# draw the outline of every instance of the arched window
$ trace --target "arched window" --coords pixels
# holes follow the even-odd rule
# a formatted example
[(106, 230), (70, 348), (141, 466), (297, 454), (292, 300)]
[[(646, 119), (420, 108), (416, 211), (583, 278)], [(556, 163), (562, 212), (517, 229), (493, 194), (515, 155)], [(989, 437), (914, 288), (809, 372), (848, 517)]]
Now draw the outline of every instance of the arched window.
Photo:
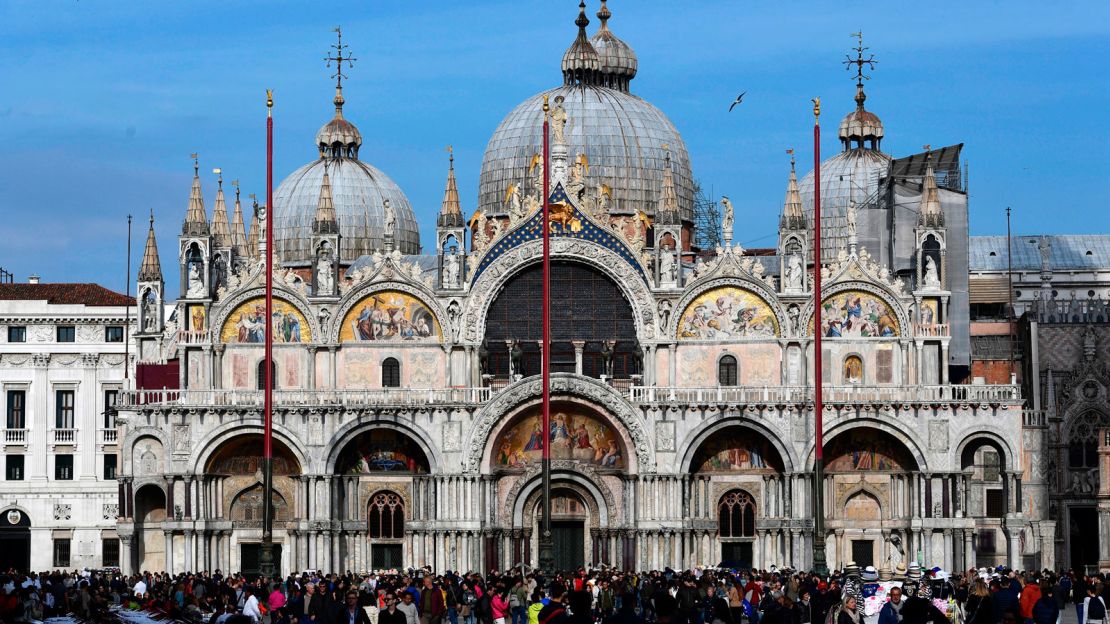
[(386, 491), (376, 493), (370, 500), (368, 512), (369, 534), (370, 539), (399, 539), (404, 537), (404, 513), (403, 500), (395, 493)]
[(387, 388), (396, 387), (400, 387), (401, 383), (400, 376), (400, 364), (398, 360), (394, 358), (388, 358), (383, 361), (381, 369), (381, 375), (382, 387)]
[(755, 510), (755, 502), (751, 495), (741, 490), (734, 490), (725, 494), (718, 505), (719, 519), (719, 538), (737, 538), (754, 536)]
[(1097, 412), (1092, 411), (1084, 414), (1073, 420), (1070, 427), (1070, 434), (1068, 440), (1068, 467), (1072, 469), (1089, 469), (1098, 467), (1098, 430), (1108, 424), (1107, 419)]
[(737, 359), (731, 355), (726, 355), (720, 358), (718, 365), (718, 382), (720, 386), (736, 386), (738, 378), (738, 368)]
[[(257, 380), (256, 384), (258, 390), (265, 390), (265, 358), (257, 364)], [(276, 390), (278, 387), (278, 380), (276, 362), (271, 361), (271, 372), (273, 388)]]
[(847, 384), (857, 385), (863, 383), (863, 360), (857, 355), (850, 355), (845, 358), (843, 368), (843, 381)]

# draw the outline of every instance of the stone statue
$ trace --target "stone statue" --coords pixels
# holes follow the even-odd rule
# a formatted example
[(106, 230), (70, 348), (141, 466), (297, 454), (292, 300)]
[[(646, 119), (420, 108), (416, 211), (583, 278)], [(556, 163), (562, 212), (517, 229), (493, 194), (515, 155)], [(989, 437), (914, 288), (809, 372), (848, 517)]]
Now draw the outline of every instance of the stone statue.
[(845, 216), (847, 232), (848, 237), (854, 239), (857, 235), (857, 216), (855, 204), (854, 202), (850, 202), (846, 208), (845, 212)]
[(205, 286), (201, 278), (201, 273), (200, 262), (193, 262), (189, 264), (187, 280), (187, 291), (186, 296), (189, 298), (203, 298), (206, 294)]
[(787, 311), (791, 326), (794, 335), (799, 335), (800, 311), (799, 307), (795, 304), (792, 304)]
[(143, 305), (142, 309), (143, 319), (143, 330), (149, 332), (153, 332), (157, 330), (158, 316), (157, 303), (157, 299), (153, 291), (148, 290), (143, 299)]
[(218, 290), (227, 285), (227, 277), (228, 267), (225, 257), (221, 254), (217, 254), (213, 261), (213, 282), (214, 290)]
[(447, 312), (452, 328), (452, 334), (455, 340), (457, 340), (460, 328), (458, 321), (461, 315), (461, 307), (458, 300), (452, 300), (448, 306)]
[(505, 196), (505, 202), (510, 219), (514, 224), (525, 216), (519, 186), (515, 183), (510, 183)]
[(1051, 268), (1050, 260), (1051, 254), (1051, 243), (1049, 242), (1047, 237), (1042, 236), (1038, 245), (1038, 250), (1041, 256), (1042, 270), (1047, 270)]
[(786, 280), (787, 290), (802, 290), (804, 287), (804, 269), (801, 257), (798, 253), (792, 253), (787, 257)]
[(569, 195), (575, 198), (580, 207), (585, 196), (586, 187), (586, 183), (585, 179), (588, 172), (588, 160), (585, 154), (579, 152), (574, 161), (574, 166), (572, 167), (566, 189)]
[(384, 218), (385, 224), (385, 233), (391, 235), (394, 233), (396, 224), (396, 216), (389, 199), (385, 199), (383, 203)]
[(931, 256), (926, 256), (925, 262), (924, 281), (926, 287), (940, 287), (940, 282), (937, 267), (935, 262)]
[(443, 287), (453, 288), (458, 286), (459, 279), (460, 259), (458, 254), (453, 250), (444, 257), (443, 278)]
[(673, 253), (670, 249), (664, 248), (660, 254), (659, 277), (661, 282), (674, 283), (677, 278), (676, 264)]
[(721, 225), (723, 240), (726, 246), (730, 244), (732, 239), (734, 223), (734, 210), (730, 200), (727, 196), (723, 196), (720, 203), (724, 209)]
[(557, 144), (565, 144), (565, 128), (568, 118), (567, 112), (563, 106), (564, 99), (561, 95), (554, 99), (555, 106), (550, 113), (550, 124), (552, 135), (552, 141)]
[(595, 207), (594, 216), (599, 217), (604, 217), (608, 210), (608, 204), (611, 194), (611, 189), (607, 185), (599, 183), (597, 189), (597, 193)]
[(672, 311), (672, 303), (668, 300), (661, 300), (658, 307), (659, 309), (660, 327), (665, 331), (668, 326), (668, 322)]
[(317, 264), (316, 272), (317, 284), (316, 295), (329, 295), (334, 293), (334, 265), (330, 257), (330, 253), (325, 250), (320, 255)]

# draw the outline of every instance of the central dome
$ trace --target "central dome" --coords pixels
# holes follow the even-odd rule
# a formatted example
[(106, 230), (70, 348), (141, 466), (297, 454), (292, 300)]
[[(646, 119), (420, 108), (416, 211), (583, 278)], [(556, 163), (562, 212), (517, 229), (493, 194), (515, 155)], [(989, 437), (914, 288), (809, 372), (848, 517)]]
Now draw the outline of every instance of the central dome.
[(401, 188), (383, 172), (358, 158), (362, 140), (361, 134), (355, 125), (343, 117), (343, 99), (341, 87), (337, 87), (335, 99), (335, 116), (321, 128), (316, 137), (319, 158), (303, 166), (284, 179), (274, 192), (274, 233), (277, 262), (290, 265), (308, 264), (312, 258), (312, 227), (318, 204), (325, 168), (329, 177), (334, 207), (340, 230), (340, 259), (345, 265), (360, 257), (385, 248), (385, 200), (389, 201), (396, 217), (393, 234), (394, 248), (405, 254), (418, 254), (420, 249), (419, 228), (412, 208)]
[[(680, 214), (685, 221), (693, 218), (694, 186), (688, 152), (679, 132), (663, 112), (628, 91), (628, 85), (636, 71), (635, 54), (629, 46), (615, 36), (607, 27), (591, 40), (586, 40), (584, 6), (580, 4), (579, 35), (563, 59), (564, 85), (543, 92), (525, 100), (505, 117), (490, 139), (484, 157), (480, 176), (479, 209), (487, 215), (501, 215), (507, 212), (503, 200), (509, 183), (524, 183), (525, 191), (530, 191), (529, 165), (533, 156), (542, 152), (543, 96), (563, 97), (568, 119), (565, 131), (569, 157), (584, 153), (589, 161), (588, 186), (604, 184), (611, 188), (610, 213), (634, 213), (638, 208), (652, 216), (660, 202), (665, 159), (669, 149)], [(604, 40), (604, 55), (599, 54), (591, 42)]]

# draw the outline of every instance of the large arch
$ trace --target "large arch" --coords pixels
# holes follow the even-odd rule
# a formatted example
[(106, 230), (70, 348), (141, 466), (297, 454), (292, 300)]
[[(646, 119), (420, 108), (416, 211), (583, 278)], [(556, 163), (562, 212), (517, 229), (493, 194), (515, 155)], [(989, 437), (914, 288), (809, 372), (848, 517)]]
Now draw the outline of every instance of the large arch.
[[(747, 294), (764, 307), (764, 314), (769, 313), (774, 319), (775, 327), (770, 336), (754, 336), (762, 340), (772, 339), (777, 336), (785, 335), (790, 324), (788, 318), (773, 291), (765, 283), (737, 277), (718, 277), (692, 283), (674, 306), (674, 313), (668, 321), (667, 327), (660, 329), (669, 337), (679, 338), (684, 316), (692, 305), (701, 298), (719, 291), (734, 289)], [(687, 340), (699, 340), (688, 336)]]
[[(190, 471), (196, 474), (202, 474), (209, 463), (210, 458), (226, 442), (236, 437), (246, 435), (257, 435), (263, 433), (263, 427), (261, 423), (235, 423), (234, 426), (219, 428), (209, 433), (199, 441), (192, 456)], [(273, 426), (274, 440), (287, 448), (295, 459), (302, 472), (313, 470), (311, 462), (304, 448), (300, 445), (298, 436), (285, 426), (275, 422)]]
[[(209, 328), (218, 332), (222, 337), (225, 327), (236, 311), (253, 300), (265, 297), (265, 288), (252, 288), (238, 293), (219, 304), (214, 315), (209, 313)], [(294, 291), (281, 288), (275, 281), (275, 301), (283, 302), (300, 315), (300, 320), (306, 324), (307, 328), (308, 341), (318, 340), (321, 335), (319, 324), (307, 302), (302, 295)]]
[(683, 459), (690, 473), (743, 474), (757, 474), (784, 473), (784, 462), (778, 449), (769, 438), (751, 427), (739, 422), (728, 426), (718, 428), (712, 435), (703, 437), (699, 445)]
[[(632, 308), (639, 342), (643, 343), (656, 336), (654, 299), (642, 275), (616, 253), (591, 241), (567, 238), (554, 238), (551, 242), (551, 258), (583, 263), (605, 274), (620, 287)], [(478, 344), (486, 332), (486, 315), (491, 302), (500, 292), (509, 279), (525, 268), (542, 261), (542, 240), (534, 240), (522, 244), (501, 256), (487, 267), (471, 287), (463, 320), (464, 340), (471, 344)]]
[(357, 437), (364, 433), (377, 429), (392, 431), (404, 436), (418, 447), (426, 460), (429, 472), (434, 473), (438, 472), (444, 461), (439, 446), (428, 443), (434, 438), (431, 433), (415, 425), (392, 420), (372, 420), (368, 421), (355, 419), (340, 427), (327, 443), (328, 452), (323, 468), (325, 474), (335, 474), (342, 454)]
[[(913, 470), (922, 471), (928, 471), (928, 463), (925, 455), (918, 444), (901, 429), (888, 422), (876, 418), (864, 417), (841, 421), (826, 428), (823, 437), (826, 453), (825, 461), (828, 462), (828, 447), (837, 437), (850, 431), (872, 429), (892, 437), (904, 447), (915, 464)], [(806, 465), (806, 470), (812, 470), (814, 462), (814, 445), (811, 441), (807, 446)]]
[[(653, 449), (642, 415), (631, 407), (624, 396), (608, 385), (594, 379), (571, 374), (556, 373), (551, 376), (551, 397), (572, 401), (578, 401), (612, 417), (623, 429), (630, 441), (628, 448), (629, 472), (651, 472), (655, 465)], [(507, 414), (514, 413), (527, 403), (533, 403), (542, 397), (542, 380), (538, 377), (529, 377), (514, 383), (499, 392), (476, 413), (465, 444), (465, 470), (475, 473), (488, 472), (494, 437), (490, 433), (498, 423), (504, 426)]]
[(545, 439), (550, 441), (550, 456), (553, 461), (562, 461), (591, 466), (596, 469), (624, 471), (634, 467), (634, 460), (629, 459), (630, 437), (618, 426), (614, 428), (609, 416), (588, 402), (576, 400), (572, 398), (554, 398), (550, 403), (551, 423), (549, 434), (545, 436), (542, 427), (542, 402), (534, 400), (524, 403), (505, 415), (490, 434), (483, 463), (493, 472), (522, 470), (540, 463)]
[(368, 427), (349, 437), (344, 445), (335, 456), (334, 462), (330, 457), (328, 465), (336, 474), (364, 476), (375, 474), (427, 474), (431, 471), (427, 454), (415, 438), (396, 429), (384, 427)]
[[(827, 304), (835, 298), (852, 292), (856, 292), (873, 297), (882, 305), (886, 306), (893, 315), (898, 325), (898, 329), (891, 338), (900, 338), (904, 339), (912, 336), (912, 324), (907, 306), (898, 294), (868, 281), (851, 280), (837, 283), (822, 292), (822, 305)], [(810, 300), (802, 310), (801, 317), (803, 330), (808, 337), (813, 335), (813, 325), (814, 304)], [(823, 316), (823, 321), (828, 320)]]
[(153, 570), (165, 570), (166, 554), (166, 541), (161, 526), (162, 522), (166, 520), (166, 494), (162, 487), (154, 483), (148, 483), (138, 487), (134, 492), (134, 526), (136, 538), (136, 551), (133, 555), (138, 564), (138, 571)]
[(965, 436), (953, 448), (951, 465), (963, 467), (966, 456), (969, 452), (973, 453), (979, 448), (985, 445), (989, 446), (998, 452), (1002, 458), (1002, 465), (1004, 470), (1018, 470), (1017, 459), (1008, 441), (1000, 435), (992, 431), (983, 429), (975, 431)]
[(679, 446), (679, 472), (685, 475), (693, 471), (695, 455), (707, 440), (731, 428), (735, 427), (752, 431), (768, 441), (777, 453), (782, 463), (784, 473), (790, 473), (795, 471), (800, 462), (792, 446), (783, 443), (780, 433), (768, 427), (764, 422), (743, 416), (741, 412), (726, 411), (706, 421), (689, 433)]
[[(395, 292), (411, 297), (414, 301), (423, 306), (430, 312), (438, 326), (438, 339), (446, 339), (454, 329), (448, 326), (449, 318), (433, 294), (424, 288), (402, 281), (391, 280), (359, 283), (344, 294), (336, 306), (333, 321), (327, 329), (327, 339), (329, 344), (339, 344), (344, 330), (343, 321), (357, 306), (376, 294), (384, 292)], [(361, 344), (358, 340), (353, 344)]]
[[(616, 510), (611, 508), (614, 504), (613, 496), (600, 480), (591, 478), (591, 474), (568, 469), (552, 470), (551, 478), (553, 486), (557, 483), (573, 484), (588, 494), (595, 506), (590, 511), (596, 511), (600, 526), (612, 527)], [(507, 501), (512, 505), (511, 522), (513, 527), (527, 527), (531, 520), (526, 514), (529, 507), (528, 503), (539, 492), (542, 485), (542, 476), (538, 470), (530, 470), (509, 493)], [(588, 505), (592, 501), (586, 501)]]
[(873, 427), (864, 426), (860, 427), (842, 428), (835, 433), (825, 435), (824, 456), (826, 472), (830, 474), (841, 473), (883, 471), (902, 472), (912, 472), (925, 469), (922, 459), (915, 457), (912, 447), (903, 440), (886, 431)]
[(26, 509), (16, 504), (7, 504), (0, 511), (0, 570), (7, 570), (11, 568), (18, 570), (31, 570), (31, 531), (32, 523), (31, 518)]

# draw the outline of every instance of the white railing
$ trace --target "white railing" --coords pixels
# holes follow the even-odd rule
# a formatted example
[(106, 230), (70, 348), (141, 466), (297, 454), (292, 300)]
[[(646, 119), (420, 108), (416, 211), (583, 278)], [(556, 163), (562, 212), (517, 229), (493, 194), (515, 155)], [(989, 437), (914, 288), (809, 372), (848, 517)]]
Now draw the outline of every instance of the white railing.
[(28, 429), (4, 429), (4, 440), (5, 444), (26, 444), (28, 437)]
[[(824, 386), (822, 399), (827, 403), (890, 402), (951, 402), (986, 403), (1021, 400), (1020, 387), (1016, 385), (936, 385), (926, 386)], [(637, 403), (734, 403), (747, 404), (770, 403), (804, 403), (813, 401), (813, 388), (796, 386), (758, 387), (704, 387), (700, 388), (633, 386), (630, 391), (630, 400)]]
[(915, 335), (919, 337), (946, 337), (950, 336), (950, 328), (948, 323), (929, 323), (927, 324), (915, 323), (914, 326)]
[(204, 344), (210, 342), (209, 332), (205, 330), (196, 331), (192, 330), (179, 330), (177, 336), (177, 340), (179, 344)]
[[(460, 388), (428, 389), (395, 388), (360, 390), (278, 390), (273, 392), (274, 404), (279, 407), (328, 405), (357, 406), (393, 405), (412, 406), (435, 404), (480, 403), (488, 401), (492, 395), (491, 388), (458, 387)], [(262, 407), (264, 392), (256, 390), (136, 390), (122, 392), (120, 407), (137, 407), (147, 405), (208, 406), (215, 407)]]
[(68, 428), (64, 429), (52, 429), (53, 444), (74, 444), (76, 440), (76, 434), (77, 430), (72, 428)]
[(100, 442), (104, 444), (113, 444), (117, 443), (118, 437), (118, 429), (100, 429)]

